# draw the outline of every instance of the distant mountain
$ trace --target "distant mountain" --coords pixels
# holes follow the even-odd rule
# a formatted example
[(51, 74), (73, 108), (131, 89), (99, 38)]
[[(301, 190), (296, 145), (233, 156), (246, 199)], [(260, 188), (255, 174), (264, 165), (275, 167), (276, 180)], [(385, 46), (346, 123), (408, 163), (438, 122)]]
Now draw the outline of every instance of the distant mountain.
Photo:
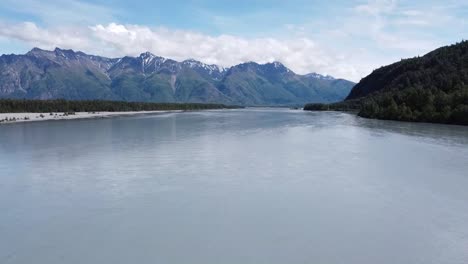
[(382, 67), (360, 81), (352, 90), (344, 103), (356, 105), (356, 101), (362, 106), (359, 115), (365, 117), (409, 121), (414, 121), (444, 123), (468, 125), (468, 40), (457, 44), (440, 48), (421, 57), (406, 59), (388, 66)]
[(344, 100), (355, 83), (317, 74), (298, 75), (278, 62), (263, 64), (251, 62), (225, 68), (215, 65), (209, 65), (192, 59), (179, 62), (146, 52), (137, 57), (108, 58), (57, 48), (51, 52), (35, 48), (24, 55), (0, 55), (0, 98), (52, 99), (59, 98), (72, 100), (95, 99), (154, 102), (193, 102), (250, 105), (297, 105), (309, 102), (321, 102), (326, 103)]

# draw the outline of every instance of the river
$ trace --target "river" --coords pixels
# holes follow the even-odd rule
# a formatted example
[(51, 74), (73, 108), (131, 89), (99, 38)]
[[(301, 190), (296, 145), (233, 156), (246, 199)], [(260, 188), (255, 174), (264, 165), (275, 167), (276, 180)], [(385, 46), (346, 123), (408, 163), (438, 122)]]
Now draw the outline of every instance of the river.
[(295, 263), (352, 264), (436, 263), (455, 264), (468, 263), (468, 127), (408, 123), (362, 119), (354, 115), (336, 112), (307, 112), (295, 110), (254, 108), (250, 109), (171, 113), (89, 120), (35, 122), (0, 126), (0, 264), (19, 263), (76, 264), (80, 263), (255, 264)]

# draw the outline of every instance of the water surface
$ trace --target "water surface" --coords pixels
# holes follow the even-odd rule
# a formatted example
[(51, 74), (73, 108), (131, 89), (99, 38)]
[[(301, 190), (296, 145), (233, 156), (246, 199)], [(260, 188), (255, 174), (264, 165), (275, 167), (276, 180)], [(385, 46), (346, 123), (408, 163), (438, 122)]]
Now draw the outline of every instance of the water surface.
[(5, 125), (0, 127), (0, 263), (77, 263), (137, 263), (200, 264), (221, 263), (234, 264), (317, 263), (329, 264), (422, 263), (468, 263), (468, 127), (405, 123), (362, 119), (350, 114), (327, 112), (318, 113), (278, 109), (244, 109), (123, 117), (99, 120), (54, 121)]

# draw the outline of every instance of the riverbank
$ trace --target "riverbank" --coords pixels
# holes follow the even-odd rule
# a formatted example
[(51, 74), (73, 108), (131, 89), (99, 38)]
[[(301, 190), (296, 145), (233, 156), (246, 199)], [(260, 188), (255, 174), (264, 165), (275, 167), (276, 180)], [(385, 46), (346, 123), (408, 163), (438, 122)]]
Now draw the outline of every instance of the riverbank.
[(48, 100), (34, 100), (12, 99), (0, 99), (0, 113), (41, 113), (60, 112), (64, 113), (77, 112), (119, 112), (142, 111), (157, 111), (180, 110), (195, 110), (218, 109), (226, 109), (239, 108), (239, 106), (209, 103), (164, 103), (142, 102), (113, 101), (95, 100), (75, 100), (77, 101), (60, 99)]
[[(383, 101), (379, 101), (372, 98), (368, 99), (364, 98), (365, 99), (359, 99), (327, 104), (313, 103), (305, 105), (303, 109), (306, 111), (332, 111), (349, 112), (357, 114), (360, 117), (372, 119), (398, 121), (404, 122), (425, 123), (455, 125), (468, 126), (468, 106), (464, 105), (459, 107), (453, 108), (448, 107), (446, 112), (436, 112), (421, 108), (417, 109), (403, 106), (400, 110), (396, 104), (391, 107)], [(393, 99), (389, 99), (390, 103)]]
[(164, 103), (142, 102), (111, 101), (99, 100), (78, 100), (78, 101), (58, 99), (52, 100), (36, 100), (14, 99), (0, 99), (0, 124), (37, 121), (54, 120), (64, 120), (94, 118), (103, 118), (115, 116), (158, 113), (205, 110), (224, 109), (234, 109), (240, 107), (230, 105), (203, 103)]
[(159, 110), (155, 111), (136, 111), (114, 112), (61, 112), (39, 113), (0, 113), (0, 124), (6, 124), (24, 122), (46, 121), (51, 120), (70, 120), (81, 119), (104, 118), (108, 118), (118, 116), (125, 116), (145, 114), (170, 113), (168, 112), (181, 112), (184, 110)]

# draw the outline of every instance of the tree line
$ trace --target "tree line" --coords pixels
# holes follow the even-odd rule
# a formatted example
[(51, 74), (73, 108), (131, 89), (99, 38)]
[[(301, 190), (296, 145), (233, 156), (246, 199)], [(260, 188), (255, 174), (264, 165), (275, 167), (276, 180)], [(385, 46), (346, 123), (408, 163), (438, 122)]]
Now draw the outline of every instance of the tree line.
[(374, 95), (364, 100), (358, 115), (363, 117), (370, 118), (419, 122), (443, 123), (452, 124), (468, 125), (468, 86), (449, 93), (439, 89), (433, 89), (411, 88), (405, 90), (398, 93), (385, 93)]
[(190, 103), (161, 103), (139, 102), (112, 101), (96, 100), (90, 100), (76, 101), (59, 99), (55, 100), (42, 100), (10, 99), (0, 99), (0, 113), (10, 113), (33, 112), (41, 113), (54, 112), (65, 112), (69, 113), (78, 112), (113, 112), (136, 111), (178, 110), (195, 110), (218, 109), (239, 108), (236, 106), (230, 106), (222, 104)]

